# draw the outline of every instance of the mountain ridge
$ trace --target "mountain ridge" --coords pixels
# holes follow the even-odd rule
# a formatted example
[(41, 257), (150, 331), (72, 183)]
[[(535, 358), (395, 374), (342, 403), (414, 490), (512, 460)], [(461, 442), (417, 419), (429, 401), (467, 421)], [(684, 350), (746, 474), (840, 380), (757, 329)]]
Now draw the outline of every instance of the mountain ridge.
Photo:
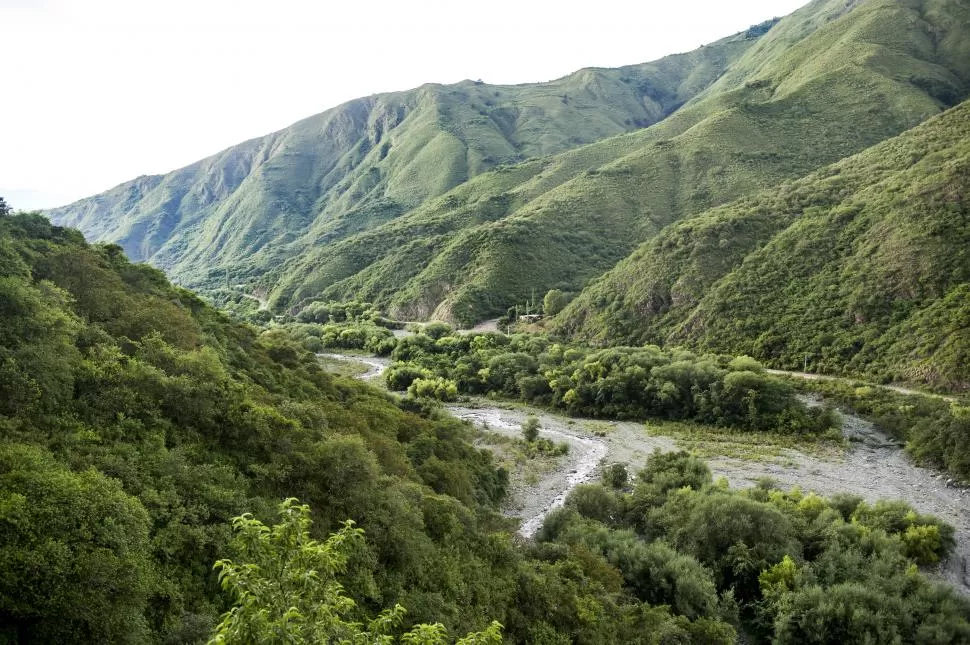
[[(403, 319), (439, 318), (465, 325), (503, 312), (511, 305), (551, 288), (577, 292), (670, 225), (753, 193), (796, 179), (906, 131), (970, 95), (970, 9), (953, 0), (815, 0), (792, 14), (688, 53), (614, 70), (589, 68), (544, 85), (490, 86), (473, 81), (358, 99), (162, 178), (143, 180), (120, 194), (49, 213), (56, 223), (80, 227), (88, 235), (134, 249), (182, 283), (200, 289), (218, 302), (238, 298), (240, 289), (265, 296), (274, 311), (294, 313), (315, 300), (367, 300)], [(200, 181), (185, 179), (204, 166)]]
[(745, 47), (748, 41), (726, 39), (702, 53), (675, 54), (658, 61), (614, 69), (588, 68), (546, 83), (492, 86), (470, 80), (451, 85), (428, 83), (414, 89), (354, 99), (266, 136), (254, 138), (168, 174), (135, 179), (87, 200), (47, 212), (54, 222), (79, 228), (91, 238), (119, 243), (136, 260), (149, 261), (192, 285), (192, 263), (232, 265), (234, 260), (273, 245), (269, 255), (293, 253), (283, 247), (306, 234), (313, 239), (303, 245), (340, 237), (394, 217), (492, 167), (544, 155), (648, 124), (662, 118), (715, 78), (734, 49)]
[[(970, 61), (963, 38), (948, 46), (950, 67), (933, 62), (942, 57), (918, 29), (923, 3), (886, 0), (872, 0), (856, 5), (820, 0), (779, 21), (756, 45), (775, 52), (773, 67), (748, 50), (738, 61), (736, 79), (723, 78), (659, 124), (515, 167), (522, 179), (511, 183), (493, 171), (452, 191), (452, 203), (431, 202), (386, 225), (291, 260), (266, 281), (278, 308), (297, 306), (311, 299), (369, 299), (405, 318), (445, 318), (464, 324), (505, 311), (510, 304), (527, 299), (531, 290), (555, 288), (574, 291), (670, 223), (786, 179), (793, 179), (898, 134), (949, 106), (939, 99), (967, 96)], [(951, 2), (928, 2), (937, 7), (932, 27), (947, 37), (970, 25), (967, 10)], [(823, 55), (840, 59), (838, 66), (819, 68), (815, 58)], [(883, 69), (886, 58), (897, 61), (893, 70)], [(448, 231), (448, 221), (462, 223)], [(495, 203), (506, 204), (496, 215)]]

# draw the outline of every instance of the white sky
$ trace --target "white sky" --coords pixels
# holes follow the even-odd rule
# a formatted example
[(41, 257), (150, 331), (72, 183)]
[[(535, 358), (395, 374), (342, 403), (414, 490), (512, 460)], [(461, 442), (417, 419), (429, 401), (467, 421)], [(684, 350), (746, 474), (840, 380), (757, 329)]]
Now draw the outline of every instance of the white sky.
[(168, 172), (249, 138), (266, 134), (352, 98), (434, 82), (451, 83), (467, 78), (494, 83), (534, 82), (557, 78), (582, 67), (633, 64), (692, 49), (772, 17), (788, 14), (808, 0), (603, 0), (574, 3), (569, 0), (365, 0), (339, 2), (316, 0), (0, 0), (0, 192), (14, 208), (51, 207), (102, 191), (138, 175)]

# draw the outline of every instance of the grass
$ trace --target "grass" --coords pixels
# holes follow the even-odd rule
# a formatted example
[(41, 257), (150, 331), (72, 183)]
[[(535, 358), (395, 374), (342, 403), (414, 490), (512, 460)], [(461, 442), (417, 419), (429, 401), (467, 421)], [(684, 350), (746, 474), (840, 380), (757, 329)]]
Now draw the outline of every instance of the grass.
[(486, 428), (479, 428), (476, 434), (476, 444), (488, 448), (492, 453), (498, 466), (506, 469), (509, 474), (511, 491), (537, 485), (543, 476), (555, 471), (565, 455), (556, 455), (532, 452), (527, 452), (525, 444), (523, 440), (490, 430)]
[(583, 420), (582, 425), (583, 429), (592, 435), (598, 437), (606, 437), (613, 431), (615, 427), (613, 423), (595, 420)]
[(371, 369), (369, 365), (361, 362), (350, 360), (330, 358), (325, 356), (317, 356), (321, 365), (326, 371), (343, 376), (357, 378), (366, 373)]
[(651, 421), (645, 424), (645, 432), (651, 436), (663, 436), (675, 439), (682, 448), (703, 458), (725, 457), (745, 460), (794, 465), (791, 456), (792, 450), (818, 458), (839, 459), (845, 452), (847, 444), (841, 437), (834, 434), (822, 436), (796, 436), (765, 432), (738, 431), (693, 423)]

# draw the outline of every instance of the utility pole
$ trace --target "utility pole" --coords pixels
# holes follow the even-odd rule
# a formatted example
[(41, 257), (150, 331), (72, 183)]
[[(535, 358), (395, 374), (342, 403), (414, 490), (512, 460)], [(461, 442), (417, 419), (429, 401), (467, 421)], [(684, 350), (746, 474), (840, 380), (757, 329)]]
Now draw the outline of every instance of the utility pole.
[(809, 355), (810, 354), (806, 353), (804, 359), (804, 365), (803, 372), (806, 373), (808, 372), (807, 368)]

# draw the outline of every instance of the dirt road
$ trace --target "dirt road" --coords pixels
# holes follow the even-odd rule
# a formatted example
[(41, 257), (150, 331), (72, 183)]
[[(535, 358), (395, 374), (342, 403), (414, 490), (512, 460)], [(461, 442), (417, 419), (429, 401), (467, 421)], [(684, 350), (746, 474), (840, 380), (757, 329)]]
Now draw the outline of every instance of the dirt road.
[[(766, 369), (766, 373), (782, 376), (787, 376), (809, 380), (851, 380), (840, 377), (803, 372), (770, 369)], [(955, 403), (960, 401), (956, 397), (928, 392), (924, 392), (893, 385), (872, 385), (872, 387), (877, 387), (906, 395), (921, 395), (941, 399)]]

